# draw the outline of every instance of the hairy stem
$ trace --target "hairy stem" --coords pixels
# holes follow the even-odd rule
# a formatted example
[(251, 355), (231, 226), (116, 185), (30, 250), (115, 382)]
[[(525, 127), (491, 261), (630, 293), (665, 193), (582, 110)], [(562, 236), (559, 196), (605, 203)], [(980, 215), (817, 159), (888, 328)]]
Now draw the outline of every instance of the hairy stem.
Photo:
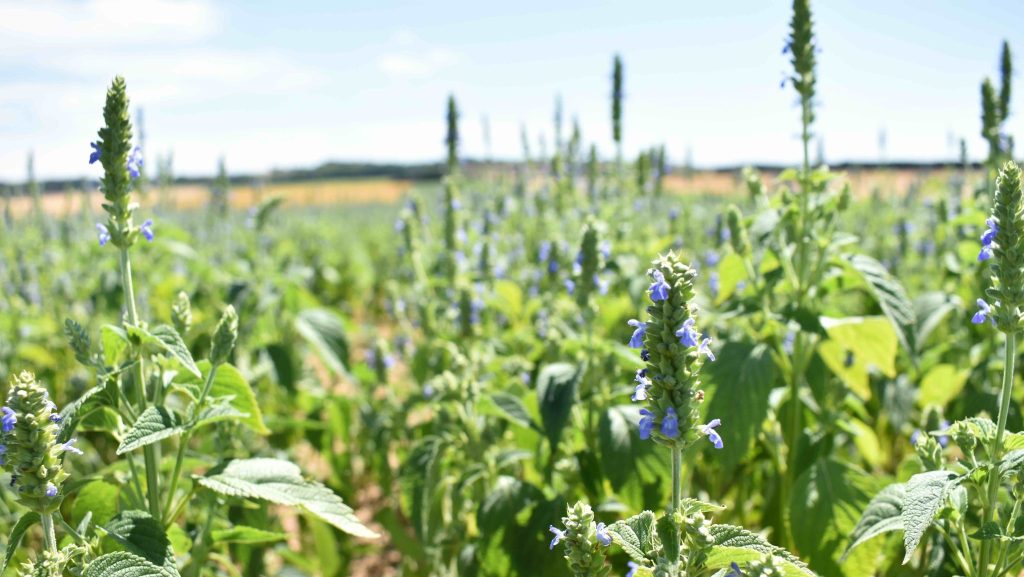
[[(1011, 398), (1016, 350), (1016, 332), (1009, 332), (1006, 336), (1004, 369), (1002, 385), (999, 395), (999, 413), (996, 432), (992, 445), (989, 451), (992, 467), (989, 472), (988, 489), (983, 511), (983, 526), (993, 521), (998, 504), (998, 496), (1000, 481), (1000, 475), (998, 469), (998, 463), (1002, 457), (1003, 441)], [(991, 559), (993, 539), (983, 540), (977, 575), (983, 577), (989, 575), (989, 564)]]
[(52, 514), (43, 512), (40, 516), (44, 537), (45, 544), (47, 551), (55, 555), (58, 554), (58, 551), (53, 521)]
[(682, 448), (676, 445), (672, 447), (672, 501), (671, 510), (676, 511), (680, 508), (682, 497)]
[[(157, 519), (161, 518), (159, 498), (159, 483), (157, 455), (155, 446), (151, 444), (144, 447), (144, 451), (149, 509), (152, 516)], [(120, 255), (120, 269), (128, 320), (131, 325), (137, 326), (139, 322), (134, 291), (130, 256), (127, 248), (121, 248)], [(136, 401), (140, 414), (147, 408), (147, 402), (145, 392), (145, 381), (142, 356), (140, 351), (133, 368), (134, 386)]]

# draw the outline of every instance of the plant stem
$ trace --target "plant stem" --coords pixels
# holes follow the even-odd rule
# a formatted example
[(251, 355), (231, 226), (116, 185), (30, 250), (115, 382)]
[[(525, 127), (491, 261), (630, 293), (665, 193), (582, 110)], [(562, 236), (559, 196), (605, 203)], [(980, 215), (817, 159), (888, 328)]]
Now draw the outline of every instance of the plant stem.
[(671, 510), (676, 511), (680, 508), (682, 498), (681, 494), (682, 484), (682, 448), (677, 445), (672, 447), (672, 499)]
[(44, 535), (44, 539), (47, 550), (54, 555), (58, 554), (58, 551), (53, 521), (52, 513), (42, 512), (40, 516), (42, 526)]
[[(155, 446), (151, 444), (144, 447), (148, 499), (150, 514), (157, 519), (161, 518), (159, 498), (159, 486), (158, 467)], [(139, 321), (135, 299), (132, 275), (131, 262), (128, 248), (122, 247), (120, 253), (120, 269), (128, 320), (131, 325), (138, 326)], [(147, 408), (147, 402), (145, 392), (145, 380), (142, 355), (140, 351), (134, 367), (133, 376), (136, 401), (140, 414)]]
[[(992, 522), (997, 508), (997, 503), (1000, 481), (1000, 475), (998, 467), (1002, 454), (1003, 437), (1005, 432), (1013, 384), (1016, 349), (1016, 332), (1010, 332), (1006, 334), (1004, 368), (1002, 385), (999, 395), (999, 413), (995, 438), (989, 452), (991, 463), (988, 486), (987, 497), (984, 503), (982, 527)], [(977, 575), (981, 577), (987, 577), (992, 551), (992, 540), (983, 540)]]
[[(175, 493), (178, 483), (183, 463), (184, 455), (191, 437), (191, 428), (183, 433), (179, 442), (175, 463), (168, 490), (164, 507), (164, 512), (172, 515), (172, 506)], [(199, 398), (196, 403), (195, 415), (198, 417), (203, 408), (206, 399), (211, 389), (215, 376), (220, 365), (219, 363), (212, 366), (206, 378), (203, 389)], [(162, 521), (167, 524), (174, 520), (172, 518), (166, 518)]]

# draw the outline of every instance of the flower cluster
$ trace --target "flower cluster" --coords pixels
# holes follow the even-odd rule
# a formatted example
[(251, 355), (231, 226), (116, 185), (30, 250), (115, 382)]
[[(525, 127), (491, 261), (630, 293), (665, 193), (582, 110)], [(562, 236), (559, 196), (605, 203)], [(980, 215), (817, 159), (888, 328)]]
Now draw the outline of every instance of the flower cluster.
[(131, 200), (131, 191), (135, 180), (141, 176), (143, 162), (141, 146), (132, 146), (133, 135), (125, 83), (123, 78), (117, 77), (108, 90), (104, 107), (104, 126), (99, 131), (99, 140), (90, 143), (91, 150), (89, 158), (90, 165), (98, 162), (102, 165), (104, 174), (100, 184), (105, 200), (103, 207), (108, 214), (107, 222), (96, 225), (99, 244), (103, 246), (110, 242), (120, 248), (129, 248), (140, 235), (152, 242), (153, 236), (153, 220), (147, 220), (138, 228), (132, 222), (136, 206)]
[(978, 258), (981, 262), (991, 260), (991, 286), (985, 292), (991, 301), (981, 298), (977, 300), (978, 310), (972, 318), (972, 323), (979, 324), (989, 321), (1000, 330), (1008, 333), (1020, 331), (1024, 326), (1024, 315), (1021, 310), (1024, 305), (1024, 193), (1021, 182), (1021, 172), (1018, 166), (1011, 161), (1005, 164), (998, 177), (991, 215), (985, 222), (989, 226), (981, 238), (983, 246)]
[(648, 321), (632, 319), (627, 323), (634, 328), (628, 346), (639, 349), (646, 366), (636, 372), (632, 401), (645, 401), (649, 404), (640, 410), (639, 432), (642, 439), (654, 439), (666, 445), (688, 445), (700, 436), (706, 436), (716, 448), (723, 448), (722, 439), (715, 429), (722, 423), (718, 418), (704, 425), (698, 424), (699, 416), (695, 405), (703, 401), (703, 392), (700, 388), (699, 372), (705, 358), (714, 362), (715, 357), (710, 347), (711, 339), (702, 335), (697, 329), (693, 304), (695, 271), (681, 262), (673, 252), (655, 261), (648, 274), (652, 281), (647, 292), (653, 304), (647, 308), (650, 317)]
[(62, 464), (65, 453), (83, 454), (74, 446), (75, 438), (62, 443), (58, 439), (60, 416), (46, 389), (36, 382), (34, 375), (26, 371), (12, 378), (5, 405), (0, 410), (0, 452), (3, 467), (12, 475), (11, 486), (17, 488), (19, 500), (30, 509), (45, 513), (55, 510), (60, 505), (60, 487), (68, 475), (63, 469)]
[(568, 509), (566, 516), (562, 518), (564, 530), (551, 525), (549, 529), (554, 536), (550, 544), (550, 550), (562, 542), (565, 552), (565, 558), (574, 574), (579, 577), (606, 575), (609, 569), (605, 564), (605, 553), (603, 549), (612, 544), (612, 537), (609, 533), (605, 524), (595, 522), (593, 510), (586, 503), (578, 502)]

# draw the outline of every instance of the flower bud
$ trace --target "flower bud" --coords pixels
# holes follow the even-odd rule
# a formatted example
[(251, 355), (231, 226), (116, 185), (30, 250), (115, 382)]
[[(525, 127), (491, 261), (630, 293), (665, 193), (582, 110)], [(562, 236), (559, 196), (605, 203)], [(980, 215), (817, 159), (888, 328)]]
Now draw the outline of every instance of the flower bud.
[(82, 453), (73, 446), (74, 440), (61, 444), (57, 442), (60, 417), (45, 388), (36, 381), (33, 373), (23, 372), (12, 378), (3, 412), (0, 440), (3, 448), (3, 466), (12, 476), (12, 487), (16, 487), (19, 500), (28, 508), (46, 514), (58, 509), (61, 500), (60, 493), (61, 485), (68, 476), (61, 466), (65, 452)]
[(184, 291), (180, 291), (177, 295), (171, 306), (171, 316), (173, 325), (177, 332), (183, 336), (190, 330), (192, 323), (192, 317), (190, 300), (188, 296)]
[(215, 330), (211, 352), (211, 361), (213, 365), (217, 365), (227, 362), (236, 342), (238, 334), (238, 317), (233, 306), (229, 304), (225, 309), (223, 314)]

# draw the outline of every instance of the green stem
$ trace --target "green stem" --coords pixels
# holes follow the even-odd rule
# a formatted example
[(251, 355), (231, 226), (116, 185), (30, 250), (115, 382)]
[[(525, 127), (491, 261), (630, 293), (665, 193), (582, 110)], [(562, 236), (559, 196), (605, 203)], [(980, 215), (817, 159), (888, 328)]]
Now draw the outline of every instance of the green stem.
[[(156, 519), (161, 518), (159, 498), (159, 487), (158, 466), (155, 446), (151, 444), (144, 447), (144, 454), (146, 470), (148, 500), (150, 513)], [(133, 326), (138, 326), (139, 322), (135, 298), (132, 276), (131, 262), (128, 247), (122, 247), (120, 253), (120, 269), (127, 313), (129, 323)], [(133, 376), (136, 401), (140, 414), (147, 408), (147, 402), (145, 392), (145, 381), (142, 356), (140, 351), (139, 356), (134, 366)]]
[(69, 525), (63, 518), (61, 514), (58, 511), (53, 514), (57, 522), (67, 534), (71, 536), (76, 543), (81, 544), (85, 544), (85, 540), (77, 530)]
[[(173, 514), (172, 505), (176, 490), (178, 485), (186, 449), (190, 440), (192, 431), (189, 429), (184, 432), (179, 443), (174, 468), (166, 497), (166, 501), (164, 507), (164, 512)], [(195, 404), (197, 417), (202, 410), (206, 399), (211, 389), (215, 376), (220, 365), (219, 363), (212, 366), (206, 378), (203, 389), (199, 398)], [(162, 519), (165, 524), (170, 523), (174, 517)]]
[[(991, 467), (989, 471), (987, 498), (984, 503), (982, 527), (992, 522), (998, 505), (997, 501), (1000, 483), (1000, 475), (998, 467), (1003, 451), (1003, 437), (1005, 432), (1013, 384), (1016, 349), (1016, 332), (1010, 332), (1006, 334), (1004, 368), (1002, 385), (999, 395), (999, 413), (996, 432), (989, 454), (991, 459)], [(977, 575), (981, 577), (987, 577), (992, 551), (992, 540), (983, 540)]]
[(682, 497), (681, 493), (682, 485), (682, 448), (675, 444), (672, 448), (672, 478), (673, 482), (672, 491), (672, 501), (671, 510), (676, 511), (680, 508)]
[(53, 514), (44, 512), (40, 514), (41, 523), (43, 530), (46, 549), (52, 554), (57, 555), (58, 551), (52, 515)]

